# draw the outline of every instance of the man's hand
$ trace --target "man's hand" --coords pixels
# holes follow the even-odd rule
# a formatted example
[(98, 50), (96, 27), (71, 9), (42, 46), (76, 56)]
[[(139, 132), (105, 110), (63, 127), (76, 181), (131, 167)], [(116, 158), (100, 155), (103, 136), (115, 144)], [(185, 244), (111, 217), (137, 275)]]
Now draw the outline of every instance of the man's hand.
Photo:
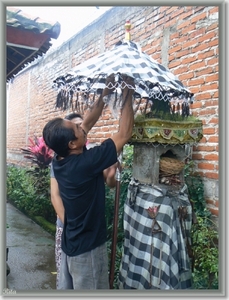
[(104, 179), (104, 180), (109, 187), (111, 188), (115, 187), (116, 183), (116, 178), (115, 178), (117, 166), (118, 166), (118, 162), (113, 165), (109, 167), (103, 171)]
[(128, 76), (124, 75), (122, 77), (123, 80), (122, 85), (123, 89), (122, 93), (124, 101), (127, 97), (127, 95), (133, 95), (135, 88), (135, 86), (134, 79)]

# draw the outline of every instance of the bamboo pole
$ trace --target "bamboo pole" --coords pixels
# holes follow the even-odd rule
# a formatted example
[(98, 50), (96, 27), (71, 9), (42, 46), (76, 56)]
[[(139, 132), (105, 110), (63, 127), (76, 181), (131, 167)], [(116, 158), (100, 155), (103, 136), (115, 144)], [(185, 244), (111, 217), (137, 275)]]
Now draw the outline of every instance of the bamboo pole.
[(115, 199), (114, 210), (113, 229), (112, 239), (111, 250), (111, 257), (110, 266), (109, 279), (109, 283), (110, 289), (113, 289), (113, 285), (115, 272), (115, 264), (116, 252), (117, 238), (118, 226), (118, 222), (120, 195), (121, 174), (121, 163), (122, 151), (118, 159), (118, 164), (116, 172), (116, 184)]

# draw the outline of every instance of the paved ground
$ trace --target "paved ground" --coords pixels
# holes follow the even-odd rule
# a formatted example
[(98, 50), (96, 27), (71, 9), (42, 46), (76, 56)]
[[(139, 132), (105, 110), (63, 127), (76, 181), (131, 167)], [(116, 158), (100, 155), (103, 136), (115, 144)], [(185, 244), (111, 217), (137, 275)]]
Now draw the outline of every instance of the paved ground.
[(51, 290), (55, 289), (56, 279), (56, 274), (54, 248), (54, 237), (45, 231), (30, 219), (28, 218), (9, 203), (7, 203), (7, 213), (6, 220), (8, 227), (6, 230), (6, 245), (9, 249), (8, 258), (8, 264), (10, 268), (10, 273), (7, 277), (7, 289), (19, 291), (20, 290)]

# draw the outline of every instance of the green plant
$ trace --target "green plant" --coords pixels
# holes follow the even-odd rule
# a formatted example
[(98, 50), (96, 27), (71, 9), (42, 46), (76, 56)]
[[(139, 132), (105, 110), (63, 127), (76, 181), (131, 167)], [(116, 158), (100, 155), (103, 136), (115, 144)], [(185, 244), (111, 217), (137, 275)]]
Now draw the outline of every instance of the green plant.
[(191, 159), (185, 166), (184, 173), (185, 181), (188, 187), (189, 198), (192, 202), (193, 204), (193, 208), (196, 214), (200, 216), (211, 218), (211, 214), (210, 212), (206, 207), (206, 203), (204, 195), (204, 186), (202, 177), (195, 171), (195, 166), (193, 161)]
[(34, 140), (31, 139), (33, 138), (29, 138), (30, 145), (26, 148), (21, 148), (21, 151), (25, 154), (24, 157), (30, 160), (32, 164), (33, 164), (37, 165), (39, 169), (47, 169), (52, 160), (53, 156), (53, 151), (47, 147), (44, 141), (43, 137), (38, 138), (37, 136), (34, 136)]
[[(166, 103), (162, 103), (165, 101), (159, 101), (161, 105), (165, 105), (165, 109), (163, 110), (156, 108), (153, 109), (153, 110), (146, 114), (141, 114), (137, 115), (135, 120), (136, 122), (141, 121), (143, 121), (147, 119), (159, 119), (168, 121), (181, 122), (199, 122), (199, 119), (192, 115), (185, 116), (178, 113), (171, 113), (170, 110), (170, 106), (166, 106), (168, 105)], [(155, 102), (153, 106), (154, 108), (155, 106)]]
[(192, 230), (192, 244), (194, 259), (193, 281), (193, 285), (195, 289), (218, 289), (218, 264), (219, 260), (218, 241), (218, 233), (216, 227), (214, 223), (211, 219), (204, 217), (197, 216), (197, 224), (194, 224)]
[(193, 223), (191, 233), (192, 245), (192, 249), (194, 258), (193, 263), (193, 270), (192, 274), (193, 280), (193, 289), (218, 289), (218, 263), (219, 259), (218, 240), (218, 236), (217, 227), (212, 218), (211, 212), (207, 209), (205, 200), (204, 195), (204, 186), (202, 177), (197, 173), (195, 172), (194, 163), (195, 162), (191, 161), (185, 166), (185, 181), (188, 187), (189, 199), (193, 205), (193, 209), (196, 215), (197, 221), (196, 223)]
[(17, 207), (19, 209), (32, 217), (37, 216), (41, 216), (51, 223), (55, 223), (56, 215), (50, 200), (50, 172), (49, 165), (53, 156), (53, 152), (45, 144), (43, 138), (37, 138), (35, 135), (34, 141), (29, 137), (30, 145), (26, 148), (20, 148), (25, 158), (31, 162), (31, 166), (22, 168), (15, 166), (8, 166), (7, 175), (7, 196)]
[(31, 176), (31, 180), (34, 186), (35, 194), (35, 199), (31, 213), (35, 215), (41, 215), (47, 220), (51, 222), (55, 222), (56, 217), (55, 212), (51, 203), (50, 198), (50, 171), (49, 166), (52, 160), (53, 156), (53, 151), (48, 148), (45, 143), (42, 137), (39, 138), (35, 136), (33, 140), (29, 137), (30, 145), (26, 148), (21, 148), (22, 152), (25, 154), (24, 157), (31, 161), (31, 168), (26, 171)]
[(28, 212), (32, 209), (33, 205), (33, 202), (36, 194), (34, 188), (33, 183), (30, 176), (28, 175), (27, 170), (29, 170), (25, 168), (21, 168), (13, 165), (9, 165), (7, 168), (7, 181), (6, 179), (7, 187), (7, 198), (11, 200), (17, 207), (19, 209), (24, 212)]

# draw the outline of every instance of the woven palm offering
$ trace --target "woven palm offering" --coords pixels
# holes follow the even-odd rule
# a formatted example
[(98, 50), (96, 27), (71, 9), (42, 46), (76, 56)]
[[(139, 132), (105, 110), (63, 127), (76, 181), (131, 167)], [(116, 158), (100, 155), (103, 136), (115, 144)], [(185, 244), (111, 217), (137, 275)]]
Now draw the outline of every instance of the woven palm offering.
[(170, 175), (179, 174), (183, 169), (185, 165), (185, 163), (177, 159), (168, 157), (161, 157), (160, 160), (159, 166), (160, 172), (161, 172), (165, 175)]

